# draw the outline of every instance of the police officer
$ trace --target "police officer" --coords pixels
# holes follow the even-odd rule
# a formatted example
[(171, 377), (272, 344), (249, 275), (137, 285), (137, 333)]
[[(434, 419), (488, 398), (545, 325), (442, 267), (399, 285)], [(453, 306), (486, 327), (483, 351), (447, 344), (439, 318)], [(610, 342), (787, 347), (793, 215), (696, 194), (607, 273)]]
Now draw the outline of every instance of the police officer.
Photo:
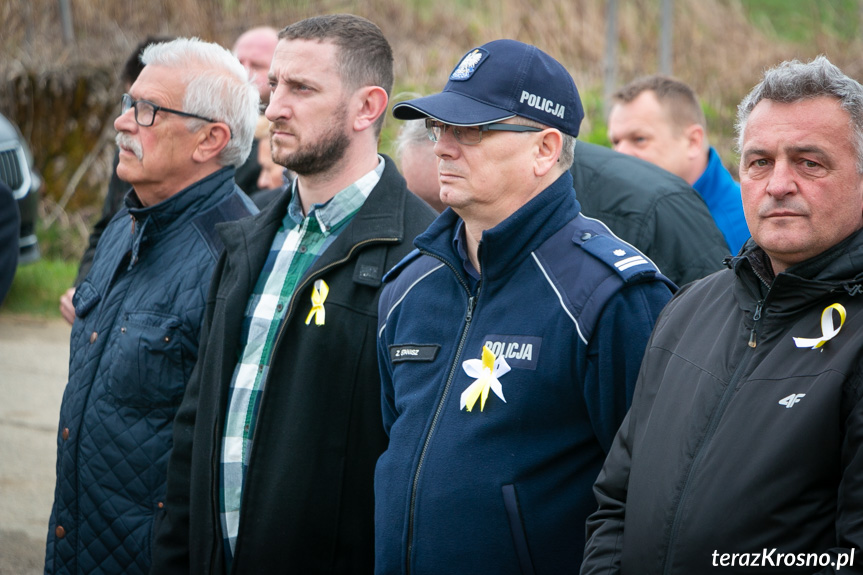
[(393, 113), (397, 119), (424, 119), (439, 162), (440, 198), (449, 208), (414, 242), (417, 250), (390, 273), (380, 302), (378, 351), (383, 385), (383, 417), (390, 444), (376, 467), (376, 568), (379, 573), (401, 572), (406, 565), (412, 573), (562, 573), (580, 565), (585, 517), (595, 508), (590, 489), (629, 403), (646, 340), (673, 287), (637, 249), (615, 237), (603, 224), (580, 215), (569, 171), (583, 110), (575, 83), (562, 65), (535, 47), (511, 40), (498, 40), (469, 51), (454, 69), (442, 93), (397, 104)]

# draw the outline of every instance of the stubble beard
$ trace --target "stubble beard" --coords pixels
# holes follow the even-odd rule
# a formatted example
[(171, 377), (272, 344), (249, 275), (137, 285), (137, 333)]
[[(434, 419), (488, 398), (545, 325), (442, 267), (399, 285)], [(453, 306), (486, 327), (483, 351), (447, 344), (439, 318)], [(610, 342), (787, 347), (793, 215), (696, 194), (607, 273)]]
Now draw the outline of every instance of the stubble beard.
[(344, 130), (347, 113), (342, 107), (332, 121), (329, 128), (314, 142), (307, 144), (301, 144), (295, 152), (282, 154), (277, 158), (277, 148), (271, 140), (271, 145), (274, 161), (301, 176), (312, 176), (326, 172), (342, 160), (351, 142)]

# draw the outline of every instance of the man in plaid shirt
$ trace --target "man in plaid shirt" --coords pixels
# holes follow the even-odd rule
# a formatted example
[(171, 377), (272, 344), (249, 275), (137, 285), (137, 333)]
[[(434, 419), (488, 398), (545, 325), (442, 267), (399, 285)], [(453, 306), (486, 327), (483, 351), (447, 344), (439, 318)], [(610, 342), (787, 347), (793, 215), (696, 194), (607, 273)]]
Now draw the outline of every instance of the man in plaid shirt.
[(435, 213), (408, 191), (392, 160), (377, 153), (377, 141), (392, 84), (392, 54), (387, 42), (375, 24), (350, 14), (309, 18), (283, 29), (269, 74), (271, 97), (267, 110), (274, 161), (298, 173), (294, 185), (257, 217), (220, 229), (226, 248), (211, 286), (200, 358), (176, 422), (174, 451), (169, 470), (169, 493), (154, 549), (154, 573), (265, 573), (291, 571), (307, 573), (371, 573), (373, 568), (373, 473), (375, 461), (387, 444), (381, 421), (375, 333), (382, 275), (410, 251), (413, 238), (430, 224)]

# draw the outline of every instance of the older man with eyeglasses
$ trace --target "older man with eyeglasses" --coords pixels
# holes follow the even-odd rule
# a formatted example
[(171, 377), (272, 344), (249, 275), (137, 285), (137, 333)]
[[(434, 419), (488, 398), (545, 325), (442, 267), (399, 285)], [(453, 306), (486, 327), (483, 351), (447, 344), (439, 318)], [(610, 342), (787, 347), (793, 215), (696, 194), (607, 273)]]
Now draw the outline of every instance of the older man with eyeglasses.
[(383, 386), (383, 417), (390, 444), (377, 463), (375, 480), (376, 572), (386, 574), (494, 573), (498, 575), (572, 572), (580, 564), (585, 519), (594, 506), (590, 490), (630, 401), (641, 358), (656, 316), (671, 296), (672, 285), (641, 252), (614, 236), (601, 222), (581, 216), (569, 170), (583, 110), (575, 83), (563, 66), (538, 48), (510, 40), (498, 40), (469, 51), (456, 67), (442, 93), (396, 104), (393, 114), (398, 119), (424, 119), (439, 162), (440, 200), (450, 207), (414, 243), (418, 249), (390, 273), (380, 302), (378, 354)]
[(235, 168), (243, 163), (250, 152), (260, 96), (241, 63), (224, 47), (183, 37), (170, 42), (150, 45), (142, 55), (144, 70), (122, 99), (121, 115), (114, 121), (120, 153), (117, 174), (132, 186), (124, 206), (107, 227), (99, 243), (91, 271), (75, 293), (69, 376), (63, 399), (58, 430), (57, 480), (46, 549), (45, 573), (148, 573), (151, 562), (150, 549), (154, 520), (164, 506), (167, 463), (172, 444), (172, 421), (196, 360), (208, 285), (222, 247), (214, 226), (255, 213), (256, 209), (234, 182)]

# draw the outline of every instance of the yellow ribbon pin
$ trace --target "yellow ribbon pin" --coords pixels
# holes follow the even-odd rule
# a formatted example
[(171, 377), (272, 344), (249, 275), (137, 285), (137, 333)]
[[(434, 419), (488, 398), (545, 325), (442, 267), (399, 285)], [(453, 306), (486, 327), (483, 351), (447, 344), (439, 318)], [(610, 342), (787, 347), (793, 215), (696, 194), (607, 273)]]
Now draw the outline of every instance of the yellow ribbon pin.
[(460, 398), (460, 409), (466, 409), (470, 413), (477, 400), (481, 398), (480, 405), (482, 412), (491, 389), (502, 400), (506, 402), (503, 393), (501, 384), (498, 378), (509, 372), (511, 368), (503, 357), (496, 358), (487, 346), (483, 346), (482, 359), (468, 359), (463, 364), (463, 368), (468, 376), (477, 378), (462, 394)]
[(327, 297), (329, 289), (327, 284), (322, 278), (315, 281), (313, 290), (311, 295), (312, 307), (305, 321), (306, 325), (309, 325), (314, 315), (315, 318), (315, 325), (322, 326), (325, 322), (325, 314), (324, 303)]
[[(841, 304), (835, 303), (825, 308), (822, 313), (821, 320), (822, 337), (818, 338), (793, 338), (794, 342), (797, 347), (808, 347), (812, 349), (817, 349), (821, 347), (828, 341), (836, 336), (839, 332), (844, 324), (846, 317), (846, 310)], [(840, 321), (839, 326), (834, 328), (833, 319), (833, 309), (839, 313)]]

